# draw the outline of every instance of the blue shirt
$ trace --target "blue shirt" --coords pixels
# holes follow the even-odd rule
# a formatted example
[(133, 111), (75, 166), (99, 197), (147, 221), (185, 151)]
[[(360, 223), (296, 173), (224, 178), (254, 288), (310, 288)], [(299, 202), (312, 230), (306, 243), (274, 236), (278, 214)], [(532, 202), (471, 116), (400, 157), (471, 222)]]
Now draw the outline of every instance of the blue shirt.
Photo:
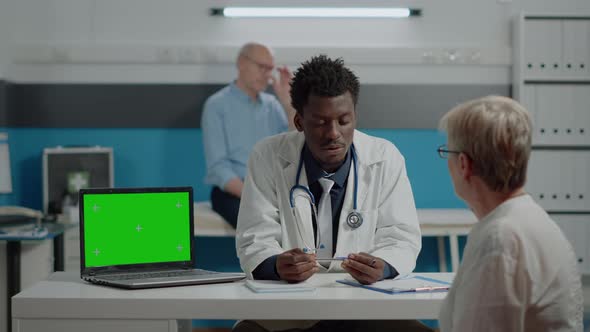
[(263, 92), (258, 94), (258, 98), (254, 101), (244, 92), (238, 88), (234, 82), (209, 97), (204, 106), (201, 123), (207, 171), (205, 182), (223, 189), (227, 182), (236, 177), (243, 180), (246, 174), (248, 157), (253, 147), (259, 140), (288, 130), (288, 121), (284, 110), (278, 101), (273, 95)]
[[(351, 155), (352, 151), (349, 151), (344, 162), (329, 178), (335, 182), (330, 192), (333, 222), (333, 251), (336, 249), (339, 224), (339, 219), (342, 208), (347, 185), (348, 176), (352, 160)], [(305, 144), (303, 149), (302, 156), (310, 188), (317, 205), (322, 193), (322, 188), (317, 179), (325, 176), (326, 172), (322, 169)], [(253, 272), (254, 279), (281, 280), (276, 270), (277, 254), (266, 259), (260, 264), (256, 268)], [(395, 268), (386, 262), (385, 263), (382, 279), (394, 278), (399, 274)], [(317, 225), (314, 217), (314, 233), (317, 233)]]

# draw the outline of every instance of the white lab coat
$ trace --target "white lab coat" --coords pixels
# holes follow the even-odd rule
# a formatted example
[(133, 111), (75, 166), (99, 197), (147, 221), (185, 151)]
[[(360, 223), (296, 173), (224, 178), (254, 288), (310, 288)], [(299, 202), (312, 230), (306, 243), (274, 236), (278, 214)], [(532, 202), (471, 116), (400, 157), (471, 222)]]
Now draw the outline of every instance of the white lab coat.
[[(353, 229), (346, 224), (346, 217), (353, 209), (354, 167), (350, 167), (346, 191), (340, 217), (337, 244), (334, 256), (345, 256), (351, 253), (366, 252), (385, 260), (402, 275), (413, 271), (421, 245), (421, 235), (411, 187), (406, 172), (404, 158), (393, 144), (385, 140), (367, 135), (355, 130), (353, 141), (357, 153), (358, 173), (358, 210), (365, 220), (359, 228)], [(289, 191), (294, 186), (304, 140), (304, 134), (293, 131), (264, 139), (255, 146), (250, 156), (241, 201), (237, 226), (236, 247), (242, 269), (251, 279), (253, 270), (267, 258), (293, 248), (315, 247), (311, 208), (305, 199), (297, 196), (296, 211), (302, 219), (295, 218), (289, 203)], [(339, 261), (334, 261), (327, 270), (331, 272), (342, 272)], [(305, 167), (302, 167), (300, 185), (308, 187)], [(324, 273), (326, 268), (320, 267)]]

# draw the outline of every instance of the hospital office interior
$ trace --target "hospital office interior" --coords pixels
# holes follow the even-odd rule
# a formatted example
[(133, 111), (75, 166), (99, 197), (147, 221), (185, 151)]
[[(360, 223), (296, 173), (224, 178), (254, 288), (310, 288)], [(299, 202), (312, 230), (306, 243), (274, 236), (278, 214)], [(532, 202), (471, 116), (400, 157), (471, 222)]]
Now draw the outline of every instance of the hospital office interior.
[[(492, 94), (510, 96), (520, 101), (534, 114), (535, 130), (527, 190), (545, 208), (551, 212), (574, 246), (585, 284), (586, 322), (590, 319), (590, 186), (590, 0), (455, 0), (283, 1), (257, 0), (223, 1), (201, 0), (0, 0), (0, 139), (9, 145), (12, 188), (9, 193), (0, 193), (0, 206), (16, 205), (43, 211), (42, 149), (60, 146), (98, 146), (112, 148), (115, 187), (193, 186), (195, 201), (208, 201), (211, 187), (204, 183), (205, 164), (200, 123), (202, 107), (207, 97), (236, 78), (235, 60), (239, 47), (253, 40), (272, 47), (276, 63), (294, 70), (304, 61), (319, 53), (341, 58), (360, 77), (361, 89), (357, 110), (359, 130), (392, 141), (404, 155), (417, 209), (466, 209), (466, 205), (455, 196), (445, 161), (436, 154), (437, 147), (446, 143), (446, 137), (437, 130), (438, 121), (444, 113), (464, 100)], [(402, 18), (229, 18), (212, 14), (212, 10), (228, 6), (401, 7), (417, 9), (419, 15)], [(240, 271), (233, 237), (198, 236), (196, 240), (196, 267), (221, 271)], [(416, 272), (439, 272), (436, 237), (424, 237)], [(230, 321), (193, 321), (194, 329), (231, 328)], [(22, 273), (22, 287), (35, 283), (44, 273)], [(4, 280), (0, 284), (0, 312), (6, 312)], [(5, 242), (0, 241), (0, 267), (6, 263)], [(463, 235), (459, 243), (462, 250), (466, 239)], [(27, 266), (23, 257), (23, 269), (40, 269)], [(7, 278), (2, 267), (0, 280)]]

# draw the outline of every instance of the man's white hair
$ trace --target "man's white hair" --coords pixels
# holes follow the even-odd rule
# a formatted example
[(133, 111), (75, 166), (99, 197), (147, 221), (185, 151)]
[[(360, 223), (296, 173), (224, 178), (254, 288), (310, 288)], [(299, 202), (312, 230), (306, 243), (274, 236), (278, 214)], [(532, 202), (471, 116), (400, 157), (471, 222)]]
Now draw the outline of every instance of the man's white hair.
[(250, 58), (252, 58), (252, 54), (255, 49), (260, 48), (264, 48), (270, 52), (270, 54), (274, 56), (273, 50), (267, 46), (257, 42), (248, 42), (241, 47), (239, 52), (238, 53), (238, 59), (243, 56)]

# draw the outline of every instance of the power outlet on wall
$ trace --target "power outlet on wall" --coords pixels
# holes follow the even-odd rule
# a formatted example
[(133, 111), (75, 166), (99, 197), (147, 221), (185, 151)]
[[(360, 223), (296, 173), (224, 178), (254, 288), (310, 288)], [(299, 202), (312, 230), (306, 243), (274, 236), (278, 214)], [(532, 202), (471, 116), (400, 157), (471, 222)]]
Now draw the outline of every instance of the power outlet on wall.
[(477, 64), (481, 63), (482, 59), (482, 56), (481, 51), (477, 50), (473, 50), (473, 51), (467, 53), (466, 57), (465, 58), (465, 62), (471, 64)]
[(56, 63), (67, 63), (70, 59), (69, 54), (67, 49), (63, 47), (53, 47), (51, 51), (51, 59)]
[(178, 63), (183, 64), (195, 64), (199, 62), (199, 50), (188, 47), (181, 47), (178, 51)]
[(162, 63), (171, 64), (175, 62), (175, 56), (173, 48), (169, 47), (161, 47), (156, 50), (156, 57), (157, 61)]
[(461, 51), (456, 49), (448, 49), (443, 52), (442, 61), (443, 63), (448, 64), (454, 64), (463, 63), (464, 61), (464, 57)]
[(424, 51), (422, 55), (422, 63), (429, 64), (436, 64), (437, 62), (437, 57), (433, 51)]

